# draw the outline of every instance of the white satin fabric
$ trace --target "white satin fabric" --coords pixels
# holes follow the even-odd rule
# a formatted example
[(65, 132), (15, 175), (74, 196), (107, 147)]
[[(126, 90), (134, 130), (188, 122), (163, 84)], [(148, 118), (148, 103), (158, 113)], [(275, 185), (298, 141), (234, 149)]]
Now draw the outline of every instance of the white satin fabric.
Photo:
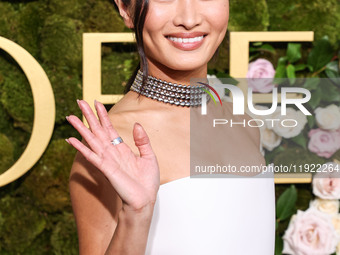
[(254, 177), (243, 177), (232, 175), (237, 178), (196, 178), (186, 177), (161, 185), (158, 194), (150, 229), (146, 251), (145, 255), (247, 255), (273, 255), (275, 239), (275, 189), (273, 173), (258, 174)]

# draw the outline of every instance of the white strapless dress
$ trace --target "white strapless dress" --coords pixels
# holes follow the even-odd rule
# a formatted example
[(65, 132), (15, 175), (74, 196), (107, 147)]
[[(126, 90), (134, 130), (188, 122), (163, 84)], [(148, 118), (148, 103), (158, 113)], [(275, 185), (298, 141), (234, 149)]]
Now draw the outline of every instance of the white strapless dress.
[(186, 177), (160, 185), (152, 219), (145, 255), (256, 255), (273, 255), (275, 244), (275, 189), (273, 173), (265, 173), (250, 177), (243, 177), (232, 175), (237, 178), (196, 178)]

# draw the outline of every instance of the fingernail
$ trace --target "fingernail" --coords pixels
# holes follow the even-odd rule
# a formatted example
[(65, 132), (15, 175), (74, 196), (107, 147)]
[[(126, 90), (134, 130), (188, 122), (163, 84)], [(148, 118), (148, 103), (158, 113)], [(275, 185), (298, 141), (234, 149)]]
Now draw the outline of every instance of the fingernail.
[(80, 102), (79, 104), (80, 100), (78, 98), (77, 101), (78, 106), (80, 106)]
[(67, 121), (69, 121), (69, 116), (66, 116)]
[(67, 139), (64, 140), (69, 144), (70, 144), (69, 140)]
[(95, 98), (94, 102), (95, 108), (97, 106), (97, 102)]
[(135, 125), (141, 126), (141, 124), (137, 122), (135, 122)]

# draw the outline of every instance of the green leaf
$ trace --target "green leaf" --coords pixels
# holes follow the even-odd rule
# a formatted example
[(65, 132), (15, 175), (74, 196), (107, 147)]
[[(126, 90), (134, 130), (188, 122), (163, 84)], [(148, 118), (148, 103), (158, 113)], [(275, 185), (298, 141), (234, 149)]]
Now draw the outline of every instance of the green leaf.
[(299, 65), (295, 65), (295, 71), (300, 71), (305, 69), (306, 67), (307, 69), (307, 65), (305, 64), (297, 64)]
[(285, 57), (280, 57), (278, 60), (278, 65), (282, 64), (286, 65), (288, 59), (287, 56), (283, 56)]
[(286, 69), (285, 65), (280, 65), (276, 68), (275, 73), (274, 79), (275, 78), (286, 78)]
[(282, 255), (283, 247), (283, 241), (282, 237), (278, 234), (276, 234), (275, 239), (275, 255)]
[(305, 88), (311, 91), (312, 90), (318, 89), (317, 88), (320, 82), (320, 78), (318, 77), (313, 78), (315, 77), (311, 78), (307, 78), (304, 84), (303, 83), (304, 88)]
[(295, 209), (297, 197), (297, 192), (295, 187), (292, 183), (292, 185), (284, 191), (278, 199), (276, 207), (276, 218), (282, 221), (289, 218), (295, 213), (296, 209)]
[(313, 72), (313, 66), (307, 64), (307, 68), (308, 68), (310, 72)]
[(274, 78), (286, 78), (286, 57), (280, 57), (278, 61), (277, 67), (276, 69)]
[(269, 44), (265, 44), (263, 45), (258, 49), (262, 51), (267, 51), (273, 53), (271, 54), (275, 54), (276, 52), (274, 48)]
[(315, 109), (319, 104), (321, 100), (322, 95), (322, 91), (320, 86), (319, 86), (313, 91), (311, 91), (311, 98), (308, 103), (309, 106), (313, 109)]
[(253, 42), (253, 44), (252, 42), (253, 46), (260, 46), (264, 43), (262, 42)]
[(338, 87), (334, 86), (332, 82), (328, 79), (323, 79), (321, 85), (320, 83), (321, 93), (321, 100), (328, 102), (340, 102), (340, 91), (336, 88)]
[(249, 57), (249, 62), (250, 62), (259, 57), (260, 55), (260, 53), (257, 53)]
[(301, 58), (301, 44), (299, 43), (288, 43), (287, 54), (288, 60), (290, 63), (294, 63), (295, 62)]
[(327, 76), (327, 77), (332, 78), (336, 78), (340, 77), (338, 61), (331, 61), (333, 62), (329, 62), (326, 66), (325, 72)]
[(249, 47), (249, 52), (253, 52), (257, 51), (257, 48), (253, 47)]
[(315, 123), (315, 116), (311, 115), (309, 115), (307, 116), (308, 124), (309, 128), (312, 129), (314, 127)]
[(312, 66), (314, 72), (319, 70), (330, 62), (334, 55), (334, 51), (329, 41), (327, 36), (324, 36), (324, 37), (316, 42), (315, 46), (311, 51), (309, 55), (307, 60), (308, 64)]
[(289, 81), (291, 85), (295, 83), (295, 77), (296, 79), (295, 72), (295, 67), (291, 64), (289, 64), (286, 68), (287, 76), (289, 79)]
[(291, 140), (305, 149), (307, 149), (307, 139), (302, 132), (299, 135), (292, 138), (291, 139)]
[(282, 145), (277, 147), (272, 151), (268, 151), (265, 155), (266, 163), (267, 165), (273, 163), (273, 160), (275, 156), (281, 152), (283, 152), (285, 149)]
[(262, 46), (258, 47), (251, 47), (250, 45), (249, 50), (249, 52), (253, 52), (266, 51), (271, 53), (274, 54), (276, 53), (275, 49), (269, 44), (263, 44)]

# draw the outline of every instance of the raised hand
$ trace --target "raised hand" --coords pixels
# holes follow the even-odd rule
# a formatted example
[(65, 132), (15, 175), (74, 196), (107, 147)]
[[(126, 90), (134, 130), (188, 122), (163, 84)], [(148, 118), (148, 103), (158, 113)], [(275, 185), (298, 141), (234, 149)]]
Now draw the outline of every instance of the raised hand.
[(123, 142), (116, 145), (112, 145), (111, 141), (120, 136), (112, 125), (104, 105), (95, 100), (95, 105), (99, 121), (86, 101), (82, 100), (76, 100), (89, 125), (90, 129), (86, 127), (82, 121), (76, 115), (71, 115), (66, 117), (69, 122), (80, 134), (89, 146), (89, 148), (76, 138), (72, 137), (65, 140), (71, 145), (79, 151), (84, 157), (104, 174), (116, 191), (122, 200), (124, 210), (138, 210), (148, 205), (155, 203), (160, 183), (160, 176), (158, 162), (156, 157), (152, 149), (149, 138), (144, 129), (139, 123), (135, 123), (133, 129), (133, 138), (141, 156), (136, 156), (132, 151), (128, 145)]

